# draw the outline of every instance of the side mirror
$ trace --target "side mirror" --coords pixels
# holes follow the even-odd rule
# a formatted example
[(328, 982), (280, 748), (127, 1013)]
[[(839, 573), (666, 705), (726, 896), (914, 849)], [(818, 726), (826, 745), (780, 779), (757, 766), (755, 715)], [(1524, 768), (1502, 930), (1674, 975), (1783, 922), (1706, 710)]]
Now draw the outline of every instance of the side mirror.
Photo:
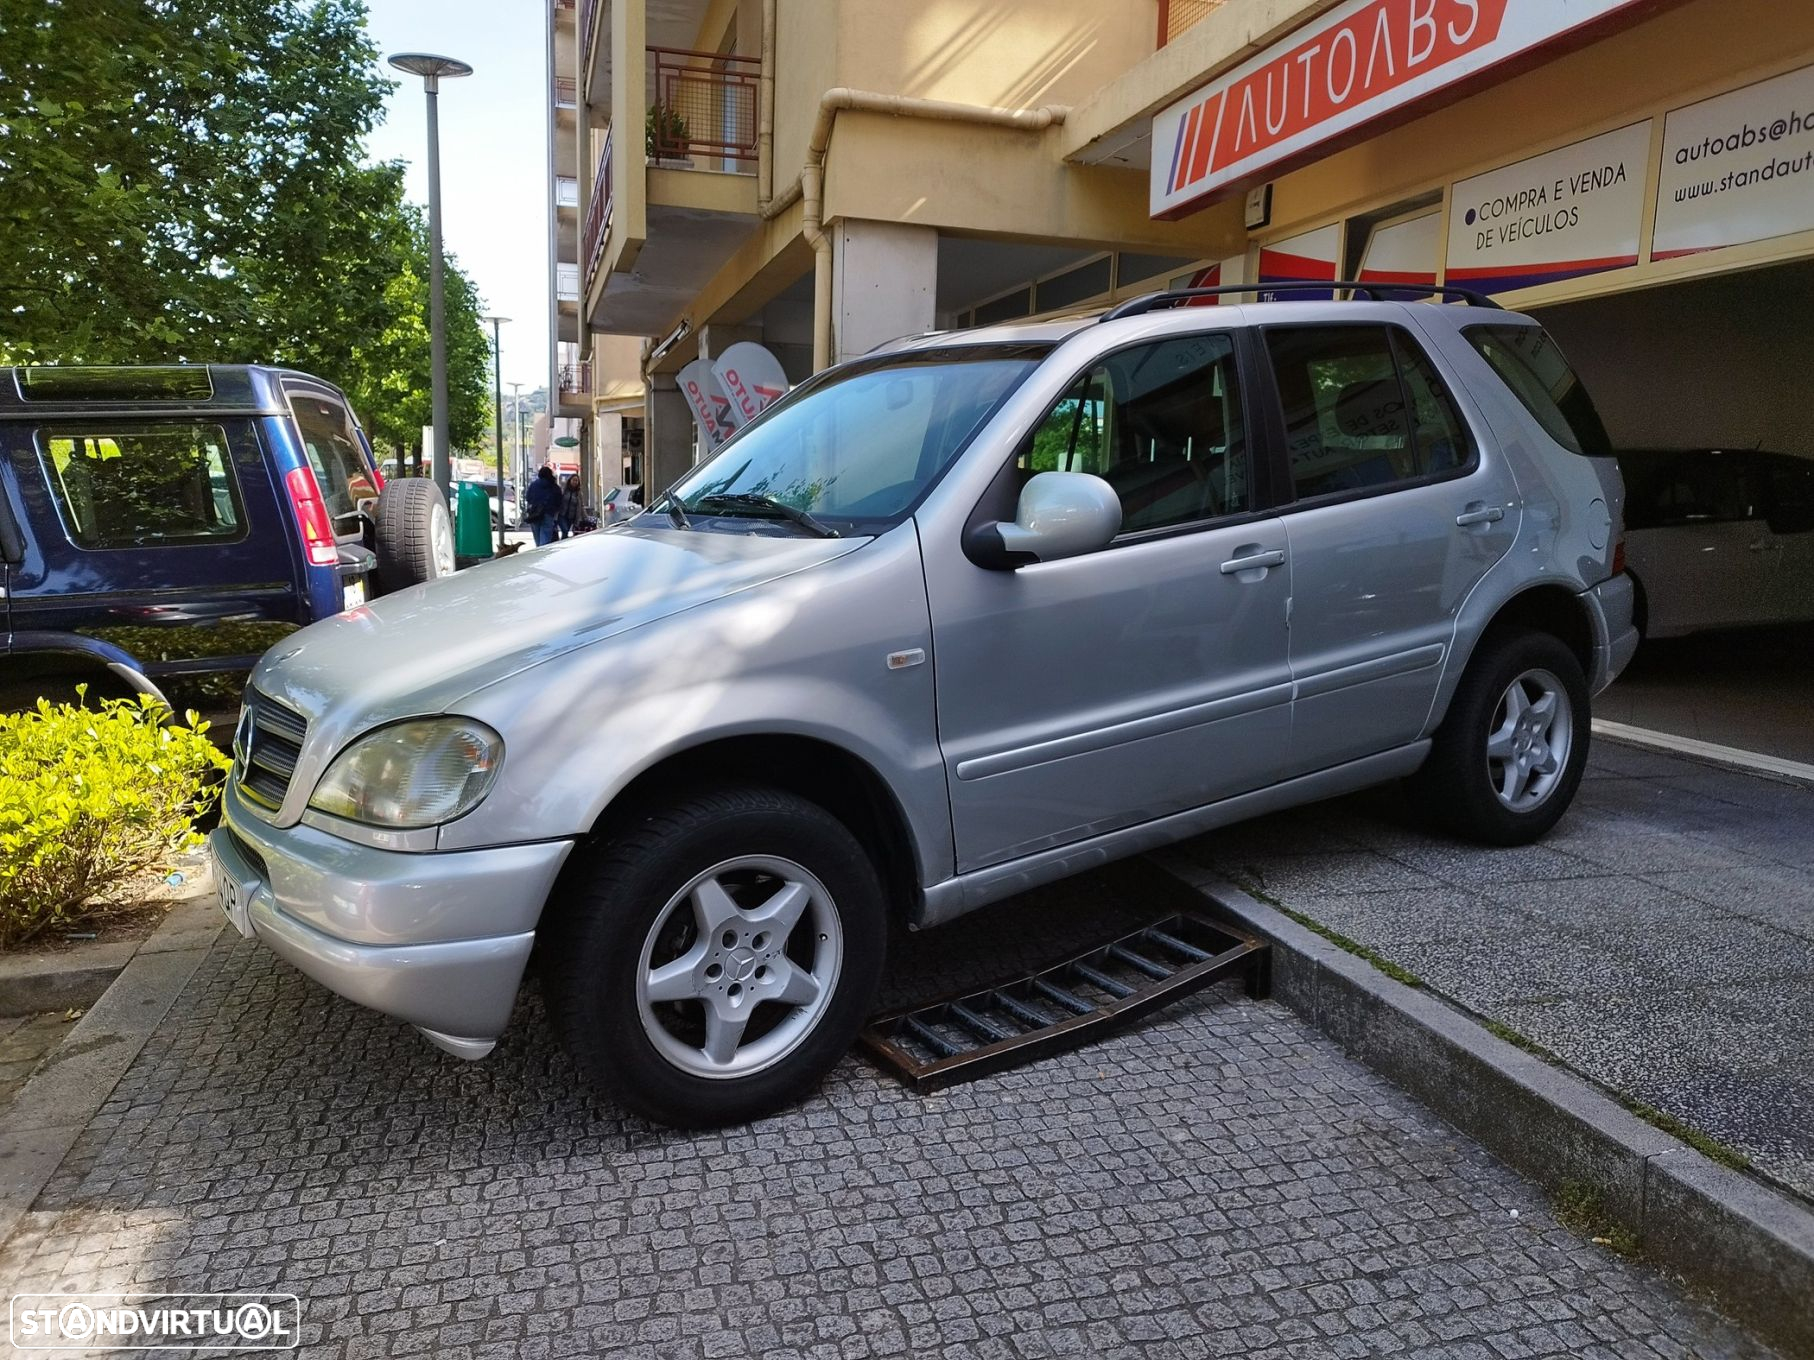
[(995, 543), (988, 544), (983, 565), (1007, 570), (1030, 562), (1058, 560), (1094, 551), (1108, 545), (1122, 528), (1122, 509), (1117, 493), (1105, 480), (1091, 474), (1068, 472), (1045, 472), (1034, 475), (1021, 492), (1014, 521), (988, 525)]

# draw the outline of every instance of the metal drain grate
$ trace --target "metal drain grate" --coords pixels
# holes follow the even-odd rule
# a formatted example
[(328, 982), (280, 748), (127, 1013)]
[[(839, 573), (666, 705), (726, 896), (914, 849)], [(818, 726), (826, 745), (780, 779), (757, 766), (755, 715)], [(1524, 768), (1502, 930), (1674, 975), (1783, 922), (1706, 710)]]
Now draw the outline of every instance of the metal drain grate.
[(864, 1029), (859, 1041), (877, 1061), (922, 1092), (1026, 1063), (1037, 1058), (1079, 1046), (1171, 1002), (1228, 978), (1242, 976), (1249, 996), (1264, 997), (1271, 986), (1269, 945), (1195, 913), (1174, 914), (1047, 970), (916, 1009), (879, 1016)]

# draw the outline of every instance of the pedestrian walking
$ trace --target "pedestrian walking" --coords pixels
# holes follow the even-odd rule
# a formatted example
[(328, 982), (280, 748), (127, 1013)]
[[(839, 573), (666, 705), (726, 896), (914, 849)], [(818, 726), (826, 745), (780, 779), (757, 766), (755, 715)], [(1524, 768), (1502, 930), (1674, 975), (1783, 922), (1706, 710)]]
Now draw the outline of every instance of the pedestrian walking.
[(568, 474), (563, 487), (560, 507), (556, 521), (556, 538), (565, 538), (577, 533), (583, 517), (583, 503), (578, 474)]
[(563, 497), (553, 469), (544, 465), (538, 472), (526, 494), (523, 522), (532, 529), (536, 546), (544, 546), (556, 539), (558, 518), (561, 511)]

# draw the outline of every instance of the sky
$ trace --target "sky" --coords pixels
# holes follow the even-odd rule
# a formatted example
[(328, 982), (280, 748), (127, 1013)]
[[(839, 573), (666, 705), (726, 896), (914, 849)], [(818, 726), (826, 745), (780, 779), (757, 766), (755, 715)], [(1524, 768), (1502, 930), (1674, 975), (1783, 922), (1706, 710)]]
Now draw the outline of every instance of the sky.
[[(472, 77), (441, 81), (439, 114), (444, 245), (475, 282), (487, 311), (513, 318), (501, 328), (502, 375), (507, 399), (511, 381), (522, 381), (525, 391), (546, 386), (549, 373), (546, 10), (546, 0), (368, 0), (371, 34), (381, 53), (427, 51), (456, 58), (474, 67)], [(367, 141), (372, 160), (404, 160), (408, 198), (427, 206), (425, 99), (421, 79), (385, 69), (401, 82), (388, 99), (386, 119)]]

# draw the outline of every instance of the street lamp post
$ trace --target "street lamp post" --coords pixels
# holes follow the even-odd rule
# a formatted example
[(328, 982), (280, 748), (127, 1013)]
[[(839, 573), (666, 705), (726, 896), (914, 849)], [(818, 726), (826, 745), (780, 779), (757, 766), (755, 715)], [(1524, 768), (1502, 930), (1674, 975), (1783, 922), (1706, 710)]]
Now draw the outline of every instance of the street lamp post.
[(493, 326), (494, 376), (495, 455), (497, 482), (498, 520), (496, 532), (497, 548), (500, 554), (504, 546), (505, 520), (505, 490), (501, 366), (501, 344), (500, 327), (511, 318), (493, 314), (482, 318)]
[(448, 494), (451, 482), (445, 328), (438, 133), (438, 83), (441, 78), (457, 78), (472, 74), (472, 66), (448, 57), (424, 53), (393, 53), (388, 62), (395, 68), (423, 78), (427, 104), (430, 259), (430, 308), (433, 444), (431, 455), (431, 476), (444, 497)]
[(519, 485), (526, 482), (526, 467), (524, 461), (523, 438), (521, 416), (521, 390), (523, 383), (513, 381), (513, 413), (515, 458), (518, 468)]

